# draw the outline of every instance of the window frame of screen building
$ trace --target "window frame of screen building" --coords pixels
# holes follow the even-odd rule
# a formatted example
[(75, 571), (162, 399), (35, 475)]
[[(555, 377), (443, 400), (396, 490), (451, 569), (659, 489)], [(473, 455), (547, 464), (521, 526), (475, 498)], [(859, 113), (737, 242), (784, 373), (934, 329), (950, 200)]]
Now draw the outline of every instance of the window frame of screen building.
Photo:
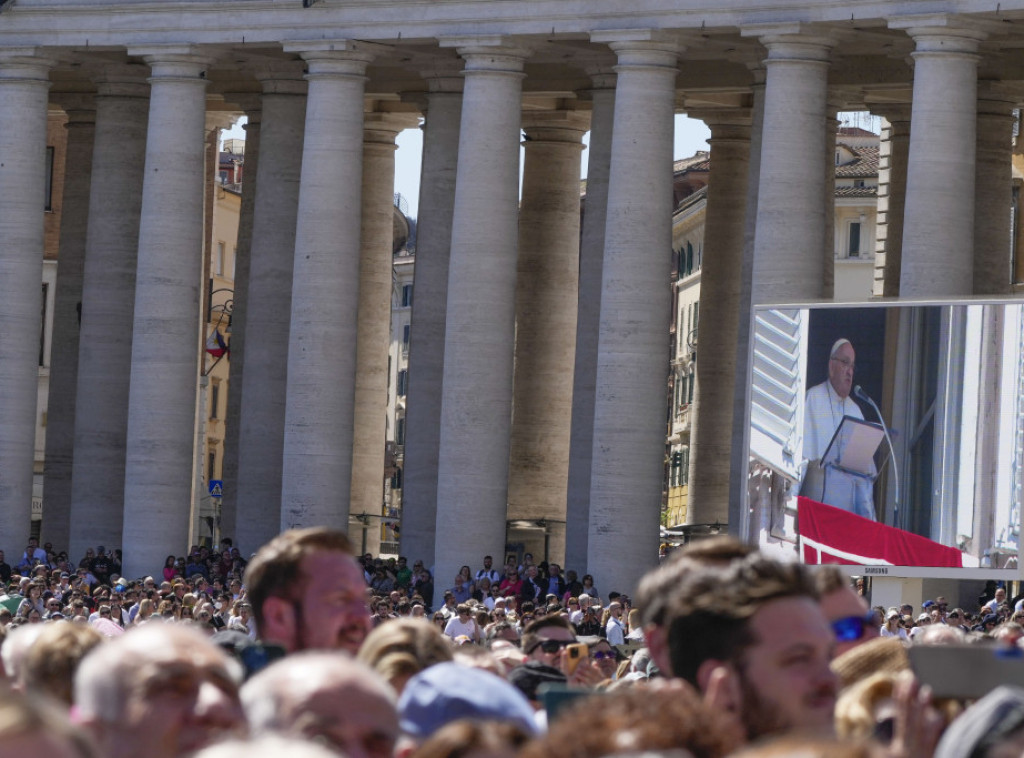
[[(1012, 580), (1024, 577), (1018, 557), (1024, 494), (1024, 301), (986, 299), (952, 302), (836, 304), (757, 306), (754, 310), (746, 418), (749, 446), (747, 486), (743, 494), (741, 534), (771, 553), (812, 563), (840, 563), (850, 574)], [(873, 457), (876, 479), (867, 478), (875, 522), (856, 515), (853, 500), (830, 506), (798, 498), (809, 467), (804, 447), (805, 425), (827, 423), (805, 418), (808, 389), (831, 382), (830, 371), (853, 367), (853, 384), (878, 405), (893, 447), (881, 434)], [(844, 402), (832, 388), (817, 388), (810, 413), (835, 408), (832, 422), (851, 414), (851, 399), (867, 422), (880, 426), (875, 409), (852, 390)], [(826, 466), (832, 479), (857, 479), (860, 474)], [(843, 337), (851, 344), (832, 355)]]

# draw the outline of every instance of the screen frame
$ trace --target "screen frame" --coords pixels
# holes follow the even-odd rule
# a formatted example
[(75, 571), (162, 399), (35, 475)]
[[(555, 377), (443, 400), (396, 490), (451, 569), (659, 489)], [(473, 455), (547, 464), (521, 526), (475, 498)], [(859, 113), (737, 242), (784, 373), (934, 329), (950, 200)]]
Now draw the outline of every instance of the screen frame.
[[(828, 310), (877, 309), (883, 311), (894, 308), (908, 310), (913, 308), (999, 305), (1024, 306), (1024, 298), (1007, 296), (1003, 297), (935, 298), (881, 298), (869, 301), (806, 301), (757, 303), (750, 306), (745, 371), (742, 378), (745, 382), (745, 401), (743, 405), (742, 436), (744, 471), (735, 473), (747, 483), (751, 463), (754, 459), (751, 450), (752, 385), (754, 374), (754, 353), (758, 314), (772, 309), (824, 311)], [(1017, 525), (1018, 543), (1018, 564), (1015, 568), (961, 567), (957, 568), (930, 566), (833, 564), (845, 574), (852, 577), (931, 578), (937, 579), (1014, 581), (1024, 579), (1024, 562), (1021, 558), (1021, 538), (1024, 534), (1024, 508), (1020, 508)], [(772, 527), (754, 529), (751, 524), (751, 502), (749, 486), (741, 486), (739, 490), (738, 508), (740, 519), (730, 519), (729, 532), (740, 539), (751, 540), (763, 548), (762, 539)], [(802, 561), (794, 544), (793, 559)], [(804, 377), (804, 393), (812, 383)]]

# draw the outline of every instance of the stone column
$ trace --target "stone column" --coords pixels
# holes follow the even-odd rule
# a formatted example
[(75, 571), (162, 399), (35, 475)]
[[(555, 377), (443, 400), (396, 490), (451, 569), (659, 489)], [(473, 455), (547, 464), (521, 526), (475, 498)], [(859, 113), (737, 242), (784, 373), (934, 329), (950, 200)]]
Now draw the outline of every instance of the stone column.
[(695, 400), (691, 412), (690, 463), (687, 524), (729, 523), (729, 481), (735, 383), (746, 381), (745, 374), (737, 374), (737, 355), (728, 347), (736, 344), (739, 336), (745, 219), (750, 150), (750, 114), (746, 109), (694, 115), (703, 119), (711, 130), (711, 165), (707, 193), (703, 260), (701, 272), (700, 328), (697, 351)]
[(246, 302), (245, 328), (246, 332), (238, 446), (238, 511), (234, 534), (238, 548), (246, 555), (257, 550), (281, 530), (282, 465), (294, 255), (306, 104), (306, 86), (300, 67), (287, 66), (259, 72), (263, 92), (260, 134), (260, 155), (253, 211)]
[(659, 41), (657, 34), (640, 30), (631, 38), (614, 33), (591, 35), (595, 42), (608, 41), (617, 55), (617, 80), (605, 238), (593, 437), (589, 534), (589, 567), (601, 591), (634, 590), (641, 576), (657, 562), (659, 518), (662, 488), (669, 347), (671, 245), (673, 117), (678, 48), (673, 40)]
[(974, 197), (977, 113), (977, 48), (985, 34), (973, 30), (953, 28), (942, 23), (934, 27), (916, 26), (917, 20), (906, 20), (889, 26), (906, 29), (915, 42), (913, 102), (901, 263), (900, 297), (923, 296), (934, 297), (972, 294), (974, 235)]
[[(745, 204), (742, 258), (740, 265), (739, 304), (735, 366), (736, 377), (747, 377), (750, 365), (750, 325), (752, 310), (754, 233), (756, 224), (765, 95), (765, 72), (761, 63), (749, 66), (753, 75), (749, 163)], [(734, 533), (748, 540), (752, 539), (747, 509), (743, 507), (745, 493), (748, 487), (749, 453), (749, 381), (734, 382), (732, 426), (732, 443), (730, 456), (729, 521)]]
[(82, 311), (78, 362), (69, 554), (80, 558), (86, 548), (101, 545), (111, 548), (121, 545), (124, 506), (119, 485), (124, 482), (135, 297), (136, 271), (144, 174), (138, 169), (145, 164), (149, 92), (143, 73), (115, 70), (100, 77), (96, 102), (96, 128), (82, 292)]
[(465, 79), (450, 257), (442, 395), (435, 552), (436, 585), (446, 587), (463, 563), (474, 563), (482, 554), (504, 555), (513, 371), (521, 83), (527, 50), (512, 46), (507, 39), (442, 39), (442, 46), (456, 46), (465, 62)]
[[(369, 515), (366, 551), (379, 555), (383, 497), (388, 385), (388, 360), (391, 334), (390, 323), (394, 272), (393, 257), (395, 152), (397, 135), (402, 129), (416, 125), (417, 117), (406, 114), (366, 113), (364, 117), (361, 241), (355, 397), (353, 428), (352, 477), (350, 491), (350, 513)], [(355, 544), (362, 544), (363, 525), (352, 526), (350, 536)]]
[[(879, 223), (879, 240), (883, 256), (876, 255), (876, 265), (882, 263), (881, 291), (875, 293), (887, 297), (898, 297), (900, 293), (900, 283), (904, 216), (910, 132), (910, 108), (906, 106), (887, 106), (877, 110), (888, 121), (888, 179), (884, 186), (880, 180), (878, 205)], [(876, 284), (878, 279), (876, 270)], [(877, 261), (880, 256), (883, 260)]]
[(260, 96), (256, 94), (232, 94), (225, 97), (244, 108), (248, 121), (244, 127), (246, 138), (235, 265), (233, 304), (231, 319), (228, 392), (226, 401), (224, 453), (222, 468), (224, 491), (221, 506), (221, 534), (234, 539), (237, 531), (238, 481), (238, 449), (240, 433), (242, 387), (244, 374), (246, 322), (253, 222), (259, 158), (260, 128)]
[(42, 538), (65, 550), (70, 545), (71, 479), (74, 442), (74, 429), (83, 269), (89, 213), (89, 193), (96, 115), (93, 95), (65, 94), (56, 98), (67, 114), (66, 170), (64, 184), (50, 363), (49, 394), (47, 411)]
[(589, 92), (592, 108), (586, 188), (580, 247), (579, 295), (578, 302), (567, 493), (565, 568), (575, 569), (581, 577), (587, 570), (594, 411), (604, 243), (615, 96), (615, 73), (599, 72), (592, 75), (593, 89)]
[(973, 293), (977, 295), (1003, 295), (1011, 293), (1011, 250), (1012, 164), (1011, 157), (1014, 122), (1012, 111), (1018, 103), (1011, 92), (1003, 90), (996, 83), (982, 83), (978, 104), (975, 180), (975, 195)]
[(322, 524), (345, 529), (348, 523), (351, 474), (360, 248), (364, 73), (373, 54), (360, 44), (344, 41), (305, 44), (287, 50), (301, 52), (307, 63), (309, 85), (300, 190), (300, 214), (296, 229), (294, 278), (299, 296), (293, 296), (285, 425), (281, 528)]
[[(995, 521), (996, 503), (1000, 502), (999, 483), (1006, 471), (1000, 467), (1000, 428), (1003, 415), (1014, 412), (1002, 401), (1001, 380), (1004, 369), (1003, 352), (1004, 335), (1008, 325), (1004, 321), (1006, 309), (998, 305), (986, 305), (981, 308), (980, 370), (978, 380), (978, 396), (986, 399), (978, 404), (975, 430), (976, 446), (974, 465), (974, 502), (980, 506), (975, 508), (972, 526), (972, 542), (975, 554), (982, 555), (987, 547), (994, 544), (996, 536)], [(1001, 123), (998, 132), (1006, 134)], [(1006, 237), (1000, 241), (1006, 245)]]
[(192, 482), (198, 353), (197, 349), (203, 234), (205, 62), (191, 46), (170, 45), (129, 51), (130, 55), (143, 55), (151, 68), (151, 90), (137, 265), (125, 475), (123, 546), (125, 575), (135, 576), (159, 569), (165, 556), (187, 549)]
[(744, 36), (758, 36), (767, 48), (764, 116), (753, 266), (753, 302), (817, 299), (824, 295), (824, 254), (821, 248), (825, 238), (826, 206), (833, 199), (826, 197), (825, 130), (828, 63), (832, 40), (826, 37), (789, 33), (787, 28), (744, 28)]
[(530, 551), (539, 559), (563, 564), (565, 555), (567, 492), (575, 342), (576, 338), (580, 239), (580, 186), (582, 139), (589, 123), (589, 113), (564, 110), (524, 114), (523, 125), (526, 135), (522, 198), (519, 217), (519, 244), (516, 286), (514, 387), (508, 489), (508, 520), (546, 521), (547, 540), (539, 539)]
[(835, 155), (839, 125), (838, 117), (839, 106), (829, 102), (824, 124), (825, 135), (824, 140), (825, 155), (823, 162), (824, 174), (825, 220), (823, 231), (822, 258), (823, 270), (822, 297), (826, 299), (835, 299), (835, 261), (836, 257), (835, 242), (836, 233), (835, 224), (835, 197), (836, 175)]
[(256, 175), (259, 169), (260, 95), (253, 93), (240, 94), (225, 94), (226, 98), (244, 108), (248, 121), (244, 127), (246, 134), (246, 148), (245, 163), (242, 172), (242, 200), (239, 210), (239, 235), (234, 257), (234, 291), (231, 310), (231, 331), (229, 363), (227, 378), (227, 400), (224, 412), (224, 460), (221, 466), (221, 474), (224, 481), (224, 496), (220, 502), (220, 534), (233, 540), (238, 528), (239, 484), (239, 429), (242, 425), (242, 385), (245, 374), (246, 315), (248, 310), (249, 264), (253, 235), (253, 209), (256, 204)]
[(402, 505), (401, 551), (411, 561), (423, 559), (429, 563), (434, 557), (437, 508), (437, 475), (449, 260), (462, 101), (462, 79), (453, 77), (429, 79), (426, 100), (418, 218), (413, 304), (412, 308), (406, 419), (406, 435)]
[(41, 285), (44, 242), (44, 219), (43, 215), (47, 113), (48, 74), (52, 61), (37, 55), (35, 48), (7, 48), (0, 50), (0, 167), (0, 317), (0, 340), (3, 357), (0, 365), (0, 545), (11, 557), (20, 557), (30, 527), (40, 342)]

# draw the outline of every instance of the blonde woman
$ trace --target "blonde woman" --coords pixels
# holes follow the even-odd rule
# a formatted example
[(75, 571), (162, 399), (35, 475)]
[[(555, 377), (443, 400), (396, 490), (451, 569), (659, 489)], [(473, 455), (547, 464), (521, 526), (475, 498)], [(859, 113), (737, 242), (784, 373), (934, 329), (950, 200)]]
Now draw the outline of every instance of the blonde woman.
[(140, 625), (144, 623), (154, 616), (156, 609), (153, 599), (145, 598), (140, 601), (139, 605), (139, 609), (133, 622), (136, 625)]
[(880, 637), (895, 637), (908, 642), (908, 636), (906, 630), (902, 625), (902, 620), (897, 609), (891, 607), (887, 612), (885, 622), (880, 630)]

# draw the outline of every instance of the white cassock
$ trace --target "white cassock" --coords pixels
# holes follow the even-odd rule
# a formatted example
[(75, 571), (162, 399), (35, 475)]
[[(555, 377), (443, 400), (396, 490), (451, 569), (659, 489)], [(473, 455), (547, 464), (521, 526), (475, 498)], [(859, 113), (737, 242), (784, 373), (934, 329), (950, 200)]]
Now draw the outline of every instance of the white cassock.
[[(806, 394), (803, 448), (803, 456), (809, 462), (808, 467), (818, 465), (844, 415), (863, 420), (863, 413), (852, 397), (840, 398), (828, 380), (809, 389)], [(852, 483), (853, 497), (833, 498), (841, 501), (827, 503), (875, 521), (872, 488), (872, 481), (864, 478), (848, 476)], [(873, 463), (871, 474), (876, 473)]]

